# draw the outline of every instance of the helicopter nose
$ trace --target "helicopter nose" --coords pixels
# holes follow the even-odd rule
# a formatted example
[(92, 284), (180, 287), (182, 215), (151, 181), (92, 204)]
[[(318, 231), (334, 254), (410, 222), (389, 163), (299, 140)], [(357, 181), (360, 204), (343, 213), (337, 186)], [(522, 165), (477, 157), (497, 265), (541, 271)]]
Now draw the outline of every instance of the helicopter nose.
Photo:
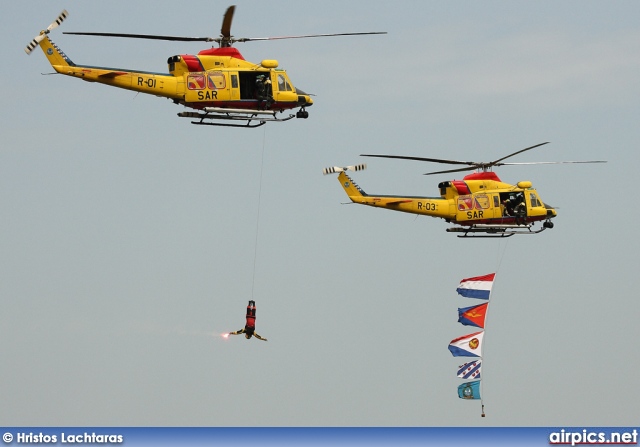
[(298, 95), (298, 103), (300, 106), (307, 107), (313, 105), (313, 101), (309, 96), (305, 94), (306, 95)]
[(296, 88), (296, 91), (298, 95), (298, 103), (300, 106), (307, 107), (311, 106), (313, 104), (313, 100), (311, 99), (310, 94), (309, 94), (298, 88)]
[(545, 204), (545, 207), (547, 211), (547, 217), (551, 218), (557, 216), (557, 212), (556, 212), (555, 208)]

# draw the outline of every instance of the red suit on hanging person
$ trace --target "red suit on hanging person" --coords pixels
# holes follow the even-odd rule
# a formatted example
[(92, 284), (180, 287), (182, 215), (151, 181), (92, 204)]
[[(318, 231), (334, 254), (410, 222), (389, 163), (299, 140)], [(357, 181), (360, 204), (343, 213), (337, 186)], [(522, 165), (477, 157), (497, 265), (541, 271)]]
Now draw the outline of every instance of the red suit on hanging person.
[(245, 338), (249, 339), (253, 336), (260, 340), (267, 341), (267, 339), (262, 337), (255, 331), (256, 309), (255, 305), (255, 301), (250, 300), (247, 307), (246, 319), (246, 323), (244, 328), (240, 330), (233, 332), (229, 333), (229, 335), (238, 335), (243, 333), (245, 334)]

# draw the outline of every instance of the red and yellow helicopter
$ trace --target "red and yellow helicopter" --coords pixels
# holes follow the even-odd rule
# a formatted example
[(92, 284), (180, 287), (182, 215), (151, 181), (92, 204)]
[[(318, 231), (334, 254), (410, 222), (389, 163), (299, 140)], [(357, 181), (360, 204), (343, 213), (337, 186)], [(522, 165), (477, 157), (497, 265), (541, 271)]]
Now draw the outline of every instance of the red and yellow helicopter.
[[(309, 118), (306, 109), (314, 103), (310, 95), (294, 87), (285, 70), (279, 69), (277, 60), (266, 59), (257, 64), (247, 61), (232, 44), (239, 42), (301, 38), (382, 34), (387, 32), (366, 32), (254, 38), (236, 38), (231, 35), (231, 26), (235, 6), (230, 6), (224, 15), (220, 37), (186, 37), (132, 34), (81, 32), (66, 32), (66, 34), (178, 41), (194, 41), (215, 42), (220, 46), (201, 51), (196, 55), (183, 54), (170, 57), (167, 62), (169, 69), (168, 74), (91, 66), (74, 64), (48, 36), (50, 32), (61, 24), (69, 15), (65, 9), (52, 24), (33, 39), (25, 49), (28, 55), (39, 45), (57, 73), (121, 88), (171, 99), (175, 103), (196, 110), (181, 112), (177, 116), (198, 119), (192, 124), (201, 124), (236, 127), (258, 127), (269, 121), (285, 121), (295, 118)], [(299, 108), (295, 115), (281, 116), (277, 114)], [(246, 124), (230, 124), (235, 121), (246, 121)]]
[[(440, 197), (373, 195), (365, 193), (345, 172), (349, 170), (356, 171), (366, 169), (366, 164), (342, 167), (331, 167), (323, 169), (323, 174), (339, 173), (338, 179), (352, 202), (391, 210), (440, 218), (455, 225), (445, 230), (449, 232), (463, 233), (457, 237), (508, 237), (517, 234), (534, 234), (553, 227), (552, 219), (557, 216), (556, 209), (544, 203), (530, 181), (521, 181), (514, 185), (503, 183), (492, 170), (493, 166), (514, 165), (577, 163), (605, 163), (605, 161), (580, 161), (504, 163), (505, 159), (548, 143), (546, 142), (523, 149), (491, 162), (471, 162), (407, 156), (362, 154), (362, 156), (413, 160), (466, 166), (462, 168), (426, 173), (428, 175), (476, 170), (461, 180), (446, 181), (439, 183)], [(541, 229), (533, 229), (534, 223), (543, 221)]]

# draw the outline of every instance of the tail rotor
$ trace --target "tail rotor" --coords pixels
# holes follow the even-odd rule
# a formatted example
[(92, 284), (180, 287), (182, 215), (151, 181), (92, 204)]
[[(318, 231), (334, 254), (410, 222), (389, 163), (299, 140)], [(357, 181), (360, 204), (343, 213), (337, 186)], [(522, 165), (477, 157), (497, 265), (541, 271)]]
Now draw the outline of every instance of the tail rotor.
[(61, 24), (68, 16), (68, 12), (64, 9), (60, 14), (56, 19), (56, 20), (49, 25), (46, 30), (41, 31), (39, 35), (37, 36), (26, 46), (25, 51), (28, 56), (36, 48), (45, 37), (47, 33), (48, 34), (54, 29), (61, 25)]
[(332, 167), (328, 167), (323, 169), (323, 175), (345, 172), (350, 170), (351, 171), (360, 171), (366, 169), (367, 164), (359, 164), (357, 165), (341, 167), (334, 166)]

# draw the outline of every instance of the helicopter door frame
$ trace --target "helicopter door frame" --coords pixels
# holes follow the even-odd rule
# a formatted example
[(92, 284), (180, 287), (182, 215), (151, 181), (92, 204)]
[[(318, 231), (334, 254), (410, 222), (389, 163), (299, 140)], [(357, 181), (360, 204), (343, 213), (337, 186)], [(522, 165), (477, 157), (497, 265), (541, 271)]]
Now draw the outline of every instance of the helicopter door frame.
[(518, 205), (513, 202), (520, 195), (524, 201), (525, 206), (526, 210), (526, 216), (528, 216), (530, 207), (528, 203), (528, 196), (524, 193), (528, 192), (524, 190), (518, 190), (514, 191), (506, 191), (499, 194), (501, 206), (503, 217), (516, 217), (515, 209)]
[(256, 82), (258, 76), (266, 73), (258, 71), (252, 71), (240, 70), (237, 72), (232, 72), (238, 74), (239, 86), (239, 99), (244, 100), (257, 101)]
[(240, 100), (240, 88), (239, 77), (238, 72), (229, 72), (229, 78), (230, 100)]
[(503, 217), (503, 206), (501, 205), (500, 198), (498, 193), (494, 193), (490, 194), (492, 202), (492, 206), (491, 207), (493, 210), (493, 218), (497, 218), (499, 219)]

